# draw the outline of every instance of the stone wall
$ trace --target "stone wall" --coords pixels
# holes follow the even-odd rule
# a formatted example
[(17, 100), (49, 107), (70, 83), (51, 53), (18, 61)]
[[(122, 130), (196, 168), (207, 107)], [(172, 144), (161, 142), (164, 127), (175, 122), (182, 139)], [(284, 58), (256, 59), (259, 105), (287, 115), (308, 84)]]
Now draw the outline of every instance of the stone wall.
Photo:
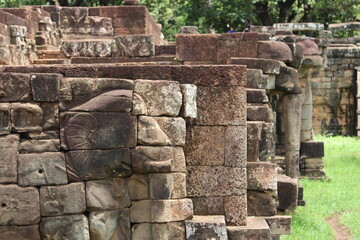
[(191, 218), (193, 213), (225, 215), (228, 225), (246, 225), (246, 132), (245, 91), (246, 75), (244, 66), (91, 66), (55, 66), (1, 67), (1, 88), (4, 92), (1, 97), (1, 148), (4, 155), (0, 191), (1, 213), (2, 217), (0, 235), (2, 239), (12, 235), (20, 239), (30, 235), (32, 240), (50, 237), (75, 239), (185, 239), (184, 220)]

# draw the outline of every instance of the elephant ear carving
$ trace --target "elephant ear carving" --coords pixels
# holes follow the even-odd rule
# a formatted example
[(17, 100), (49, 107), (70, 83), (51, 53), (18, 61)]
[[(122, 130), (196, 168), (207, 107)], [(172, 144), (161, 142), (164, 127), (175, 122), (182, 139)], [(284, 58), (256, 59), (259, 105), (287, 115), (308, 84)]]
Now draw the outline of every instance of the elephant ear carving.
[(95, 143), (92, 138), (93, 134), (97, 131), (98, 127), (98, 121), (93, 115), (86, 113), (79, 113), (70, 118), (67, 123), (65, 131), (66, 137), (70, 150), (87, 149), (92, 149), (96, 148)]

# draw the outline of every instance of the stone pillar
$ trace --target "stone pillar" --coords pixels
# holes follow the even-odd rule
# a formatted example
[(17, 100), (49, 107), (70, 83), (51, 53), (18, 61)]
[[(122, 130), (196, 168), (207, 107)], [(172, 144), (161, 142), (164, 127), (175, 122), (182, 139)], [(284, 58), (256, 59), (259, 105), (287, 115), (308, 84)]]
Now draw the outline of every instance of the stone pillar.
[(283, 98), (283, 117), (285, 133), (285, 152), (286, 174), (293, 178), (299, 178), (299, 162), (300, 140), (301, 122), (302, 98), (300, 94), (286, 94)]

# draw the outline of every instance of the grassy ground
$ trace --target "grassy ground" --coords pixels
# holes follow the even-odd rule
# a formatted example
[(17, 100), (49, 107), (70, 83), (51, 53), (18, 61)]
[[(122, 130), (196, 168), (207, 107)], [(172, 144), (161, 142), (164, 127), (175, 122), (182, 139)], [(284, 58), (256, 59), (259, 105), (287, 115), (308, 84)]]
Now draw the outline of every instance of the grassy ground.
[(329, 181), (311, 181), (307, 179), (300, 180), (304, 190), (304, 198), (306, 201), (306, 207), (298, 207), (293, 215), (292, 232), (291, 236), (284, 236), (280, 239), (293, 240), (330, 240), (334, 238), (331, 228), (326, 222), (327, 218), (336, 213), (340, 213), (340, 223), (345, 225), (351, 230), (352, 238), (360, 240), (360, 140), (356, 138), (344, 137), (317, 137), (315, 141), (323, 141), (325, 145), (325, 166), (326, 174), (332, 179)]

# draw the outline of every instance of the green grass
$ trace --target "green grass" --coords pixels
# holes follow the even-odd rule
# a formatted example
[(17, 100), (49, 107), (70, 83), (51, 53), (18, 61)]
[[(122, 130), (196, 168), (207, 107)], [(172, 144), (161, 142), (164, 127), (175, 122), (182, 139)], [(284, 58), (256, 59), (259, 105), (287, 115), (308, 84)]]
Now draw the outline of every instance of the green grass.
[(304, 198), (306, 201), (306, 207), (298, 207), (292, 215), (293, 219), (292, 226), (292, 234), (288, 236), (284, 236), (280, 239), (287, 240), (330, 240), (334, 238), (331, 227), (327, 224), (326, 219), (335, 213), (340, 213), (340, 222), (349, 228), (352, 234), (352, 239), (356, 239), (360, 240), (360, 140), (356, 138), (346, 137), (317, 137), (315, 141), (323, 141), (325, 145), (325, 168), (327, 176), (332, 179), (328, 181), (314, 181), (306, 179), (301, 180), (304, 190)]

